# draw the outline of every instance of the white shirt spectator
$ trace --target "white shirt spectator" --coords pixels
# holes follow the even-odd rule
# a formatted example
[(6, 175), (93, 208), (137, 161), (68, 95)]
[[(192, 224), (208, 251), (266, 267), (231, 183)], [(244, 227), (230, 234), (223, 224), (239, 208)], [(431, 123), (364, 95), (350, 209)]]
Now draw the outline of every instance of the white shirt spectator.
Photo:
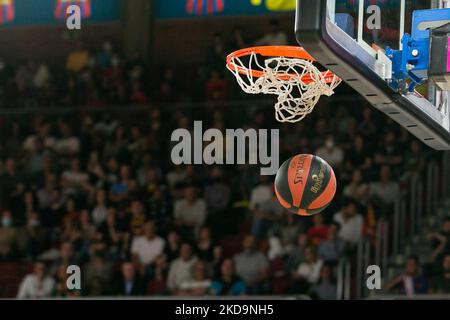
[(336, 146), (329, 148), (326, 146), (320, 148), (316, 151), (316, 155), (321, 158), (328, 162), (332, 167), (336, 167), (340, 166), (344, 159), (344, 153), (342, 149)]
[(30, 274), (25, 277), (20, 285), (17, 296), (18, 299), (24, 299), (31, 298), (33, 299), (50, 297), (53, 291), (55, 284), (54, 279), (49, 276), (45, 276), (42, 281), (34, 274)]
[(393, 182), (389, 182), (385, 183), (379, 182), (375, 182), (370, 185), (370, 195), (373, 196), (377, 196), (383, 200), (387, 204), (393, 204), (399, 197), (400, 192), (398, 183)]
[(320, 273), (323, 263), (323, 261), (319, 259), (315, 263), (311, 264), (305, 262), (300, 264), (296, 272), (298, 276), (302, 277), (303, 278), (310, 283), (313, 284), (317, 283), (320, 277)]
[(175, 220), (182, 220), (186, 222), (193, 223), (196, 228), (198, 228), (202, 226), (206, 218), (206, 213), (207, 213), (205, 200), (200, 199), (196, 199), (194, 203), (190, 204), (184, 199), (175, 202), (174, 214)]
[(261, 206), (261, 204), (272, 199), (273, 194), (272, 193), (271, 187), (269, 185), (261, 184), (254, 188), (251, 192), (250, 198), (249, 209), (252, 210), (256, 208), (257, 207)]
[(210, 288), (212, 281), (207, 279), (205, 280), (200, 281), (196, 280), (191, 280), (183, 282), (181, 284), (179, 287), (180, 289), (187, 290), (203, 289), (207, 289)]
[(358, 213), (353, 216), (345, 219), (342, 212), (337, 212), (334, 216), (334, 221), (340, 224), (340, 230), (338, 236), (343, 240), (353, 244), (357, 244), (361, 237), (363, 225), (363, 218)]
[[(39, 137), (36, 135), (30, 135), (24, 141), (22, 146), (24, 150), (30, 152), (34, 152), (36, 149), (36, 142)], [(45, 148), (50, 149), (54, 148), (55, 143), (55, 139), (52, 137), (48, 136), (48, 137), (43, 138), (43, 143)]]
[(108, 212), (108, 209), (105, 207), (107, 206), (97, 206), (93, 209), (92, 214), (92, 218), (95, 225), (98, 226), (106, 220)]
[(59, 139), (55, 142), (54, 147), (55, 151), (61, 154), (75, 154), (79, 152), (80, 148), (80, 142), (78, 138), (74, 137), (67, 137)]
[(180, 258), (178, 258), (171, 263), (169, 271), (167, 278), (167, 284), (168, 288), (172, 290), (180, 288), (182, 284), (192, 281), (192, 269), (197, 260), (196, 258), (192, 258), (186, 261)]
[(157, 236), (154, 236), (150, 241), (146, 236), (141, 236), (134, 239), (133, 240), (131, 248), (131, 252), (136, 255), (140, 258), (140, 262), (146, 265), (153, 263), (155, 260), (163, 251), (165, 243), (164, 240)]

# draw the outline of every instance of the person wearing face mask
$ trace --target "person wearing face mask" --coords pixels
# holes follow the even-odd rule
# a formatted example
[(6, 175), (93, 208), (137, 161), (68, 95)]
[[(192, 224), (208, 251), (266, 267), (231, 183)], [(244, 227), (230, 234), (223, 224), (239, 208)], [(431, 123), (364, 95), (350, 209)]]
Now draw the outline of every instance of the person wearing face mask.
[(333, 136), (328, 136), (326, 140), (325, 141), (325, 145), (321, 147), (316, 151), (316, 155), (321, 158), (328, 162), (333, 168), (339, 168), (339, 167), (342, 163), (344, 159), (344, 153), (342, 149), (338, 146), (335, 143)]
[(12, 215), (10, 211), (4, 211), (1, 216), (0, 235), (0, 260), (8, 260), (12, 258), (13, 251), (17, 237), (17, 231), (13, 224)]

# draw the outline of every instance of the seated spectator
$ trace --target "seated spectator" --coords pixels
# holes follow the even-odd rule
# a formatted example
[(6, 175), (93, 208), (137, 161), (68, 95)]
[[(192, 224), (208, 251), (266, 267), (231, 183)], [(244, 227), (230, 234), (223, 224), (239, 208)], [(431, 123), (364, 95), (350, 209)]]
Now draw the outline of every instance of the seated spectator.
[(411, 297), (417, 294), (425, 294), (428, 289), (428, 281), (421, 273), (418, 257), (414, 256), (411, 256), (407, 259), (405, 271), (390, 281), (386, 284), (384, 290), (387, 292), (396, 292)]
[(12, 215), (10, 211), (3, 211), (1, 216), (0, 233), (0, 261), (7, 261), (13, 258), (13, 256), (18, 234), (17, 229), (13, 226), (13, 222)]
[(34, 265), (34, 269), (32, 274), (27, 275), (22, 281), (19, 288), (17, 295), (17, 299), (31, 299), (46, 298), (51, 297), (55, 286), (55, 280), (46, 273), (46, 265), (42, 262), (36, 262)]
[(331, 166), (336, 170), (339, 169), (344, 159), (344, 152), (342, 148), (338, 145), (337, 146), (335, 142), (333, 136), (329, 135), (325, 141), (325, 145), (321, 147), (316, 151), (316, 155), (321, 158), (325, 160)]
[(81, 170), (80, 165), (80, 160), (76, 158), (72, 160), (70, 166), (70, 170), (65, 171), (62, 175), (62, 184), (64, 191), (64, 195), (76, 195), (83, 191), (86, 191), (90, 189), (89, 179), (89, 175), (85, 172)]
[(220, 215), (228, 206), (230, 201), (231, 193), (230, 187), (224, 182), (223, 173), (221, 169), (215, 168), (210, 172), (210, 181), (205, 188), (204, 196), (210, 216), (218, 215), (222, 218)]
[(155, 265), (152, 279), (150, 280), (148, 288), (148, 294), (153, 295), (162, 295), (167, 293), (167, 287), (166, 280), (168, 272), (168, 268), (169, 268), (167, 259), (166, 255), (162, 254), (163, 255), (158, 256), (155, 261)]
[(301, 231), (301, 226), (296, 219), (295, 215), (285, 211), (281, 223), (282, 223), (280, 229), (281, 238), (283, 245), (285, 253), (290, 253), (297, 243), (297, 238)]
[(384, 212), (386, 211), (394, 205), (395, 201), (399, 199), (400, 195), (400, 191), (399, 184), (391, 180), (391, 172), (390, 167), (385, 165), (381, 167), (379, 176), (379, 180), (375, 182), (370, 185), (370, 197), (372, 201), (377, 206)]
[(304, 252), (305, 260), (300, 264), (295, 272), (294, 271), (293, 277), (295, 281), (291, 289), (291, 293), (299, 293), (306, 294), (310, 288), (319, 281), (320, 275), (321, 270), (323, 265), (323, 260), (318, 258), (316, 249), (311, 246), (306, 247)]
[(131, 216), (130, 221), (130, 230), (133, 235), (141, 235), (143, 231), (143, 226), (147, 220), (146, 215), (144, 211), (144, 208), (143, 203), (136, 199), (131, 200), (130, 209)]
[(363, 226), (363, 219), (361, 215), (357, 212), (357, 207), (355, 203), (351, 200), (347, 200), (342, 209), (333, 216), (334, 221), (339, 224), (340, 228), (338, 235), (346, 244), (348, 246), (352, 247), (356, 245), (361, 238), (362, 234)]
[(193, 233), (197, 233), (199, 229), (205, 221), (207, 214), (206, 202), (202, 199), (197, 197), (197, 193), (193, 186), (188, 186), (184, 191), (184, 195), (183, 199), (175, 201), (175, 205), (174, 212), (175, 223), (180, 229), (183, 233), (189, 236), (193, 235)]
[(224, 81), (223, 77), (218, 70), (213, 70), (211, 73), (211, 77), (207, 83), (206, 86), (206, 99), (211, 102), (214, 101), (223, 101), (227, 98), (228, 94), (228, 83), (225, 79)]
[(197, 257), (201, 260), (208, 262), (212, 262), (214, 258), (214, 250), (215, 244), (211, 237), (211, 233), (209, 228), (207, 227), (202, 227), (200, 230), (196, 246), (196, 251)]
[(311, 226), (308, 230), (308, 237), (312, 245), (317, 246), (321, 243), (321, 241), (327, 238), (328, 234), (328, 226), (324, 224), (323, 220), (323, 216), (321, 214), (317, 214), (312, 217), (313, 222), (313, 226)]
[(179, 258), (175, 259), (170, 265), (169, 272), (167, 278), (167, 286), (172, 292), (176, 292), (180, 287), (182, 283), (192, 280), (192, 269), (197, 260), (192, 251), (192, 246), (186, 242), (181, 245)]
[(341, 255), (344, 248), (344, 244), (342, 240), (338, 237), (339, 229), (339, 224), (333, 223), (329, 226), (328, 231), (327, 238), (321, 242), (318, 248), (318, 253), (320, 258), (326, 263), (332, 265), (336, 265)]
[(335, 282), (333, 278), (333, 271), (331, 266), (324, 264), (321, 269), (320, 273), (320, 277), (318, 283), (312, 286), (309, 292), (310, 296), (314, 299), (323, 300), (337, 300), (337, 287)]
[(244, 282), (235, 272), (234, 263), (232, 259), (225, 259), (222, 263), (219, 276), (212, 281), (210, 292), (211, 294), (216, 295), (225, 296), (230, 295), (235, 296), (242, 295), (246, 293), (246, 287)]
[(133, 258), (134, 264), (140, 266), (142, 272), (149, 271), (149, 268), (153, 267), (153, 263), (158, 256), (163, 253), (165, 243), (163, 239), (156, 235), (156, 227), (153, 221), (149, 221), (144, 224), (143, 229), (143, 235), (135, 237), (132, 242), (131, 247), (131, 251)]
[(403, 155), (402, 145), (397, 143), (396, 142), (398, 138), (396, 134), (391, 130), (385, 134), (383, 143), (378, 147), (378, 151), (375, 155), (375, 162), (382, 166), (394, 167), (400, 165), (403, 161), (402, 153)]
[(442, 266), (442, 270), (440, 270), (439, 275), (435, 276), (432, 280), (431, 278), (431, 284), (430, 293), (439, 294), (450, 294), (450, 254), (447, 254), (443, 259)]
[(288, 257), (285, 265), (285, 269), (286, 273), (290, 275), (294, 273), (294, 272), (301, 263), (303, 263), (305, 258), (304, 255), (305, 248), (309, 245), (307, 233), (300, 233), (297, 237), (297, 242), (296, 244), (291, 251)]
[(180, 243), (180, 238), (177, 232), (175, 231), (170, 231), (167, 236), (166, 239), (166, 243), (164, 251), (164, 253), (166, 256), (169, 263), (176, 259), (179, 255)]
[(433, 249), (431, 256), (431, 261), (441, 265), (443, 259), (446, 255), (450, 254), (450, 216), (445, 218), (443, 224), (438, 232), (433, 232), (428, 234), (428, 240), (431, 241), (431, 245)]
[(119, 278), (114, 285), (112, 293), (117, 296), (138, 296), (143, 295), (144, 291), (144, 286), (141, 278), (135, 269), (134, 265), (130, 262), (124, 262), (121, 266), (121, 273)]
[(253, 215), (252, 230), (252, 235), (258, 238), (261, 238), (266, 236), (273, 224), (281, 220), (284, 209), (280, 204), (276, 197), (273, 185), (270, 189), (271, 195), (269, 199), (262, 201), (252, 210)]
[(112, 267), (111, 263), (98, 253), (90, 259), (92, 260), (84, 266), (83, 269), (82, 275), (84, 278), (84, 283), (90, 287), (93, 282), (100, 281), (94, 284), (96, 285), (100, 284), (101, 288), (106, 288), (109, 284), (111, 279), (112, 273)]
[(192, 272), (192, 280), (187, 280), (181, 283), (177, 294), (180, 295), (195, 296), (199, 296), (206, 295), (208, 291), (211, 286), (212, 280), (208, 277), (208, 273), (206, 265), (203, 261), (198, 261), (193, 265)]
[(235, 255), (233, 259), (235, 264), (236, 274), (243, 279), (250, 294), (261, 294), (267, 291), (267, 282), (269, 274), (269, 263), (266, 257), (263, 253), (256, 250), (255, 237), (248, 235), (243, 239), (243, 252)]
[(290, 44), (289, 43), (288, 38), (285, 32), (281, 29), (278, 21), (276, 20), (271, 20), (269, 24), (270, 32), (265, 35), (261, 38), (256, 41), (255, 44), (257, 46), (274, 46), (281, 45), (281, 46)]
[(77, 41), (74, 49), (67, 57), (66, 67), (69, 72), (75, 72), (75, 73), (79, 72), (88, 66), (89, 61), (90, 57), (88, 50), (87, 50), (83, 47), (83, 43), (81, 41)]
[(130, 169), (127, 165), (120, 166), (120, 179), (111, 185), (110, 196), (111, 201), (118, 203), (122, 201), (128, 197), (136, 188), (136, 182), (131, 176)]
[(58, 155), (65, 156), (72, 156), (76, 154), (80, 151), (80, 139), (72, 133), (72, 129), (69, 124), (63, 121), (60, 121), (59, 124), (60, 137), (57, 138), (54, 144), (54, 149)]
[(261, 175), (260, 178), (260, 183), (255, 187), (251, 190), (249, 208), (252, 212), (253, 211), (259, 207), (263, 202), (271, 200), (273, 197), (273, 191), (272, 184), (269, 179), (268, 176)]
[(92, 215), (93, 221), (95, 226), (99, 226), (106, 220), (107, 216), (107, 212), (108, 212), (106, 204), (106, 195), (105, 190), (101, 189), (96, 191), (95, 204), (95, 205), (92, 211)]
[(367, 202), (367, 198), (369, 190), (369, 186), (365, 183), (364, 183), (362, 175), (361, 170), (358, 169), (353, 171), (352, 178), (349, 184), (344, 187), (343, 194), (348, 198), (350, 198), (356, 201), (360, 204), (364, 204)]

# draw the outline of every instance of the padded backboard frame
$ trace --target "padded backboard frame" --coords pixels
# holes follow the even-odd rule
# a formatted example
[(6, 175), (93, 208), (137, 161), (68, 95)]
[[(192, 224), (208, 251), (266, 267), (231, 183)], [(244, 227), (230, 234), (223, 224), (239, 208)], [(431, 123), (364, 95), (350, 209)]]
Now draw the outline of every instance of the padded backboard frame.
[(405, 128), (424, 143), (437, 150), (450, 150), (450, 129), (449, 116), (436, 108), (432, 103), (422, 96), (414, 93), (400, 93), (391, 88), (379, 74), (379, 60), (367, 51), (335, 24), (331, 21), (328, 9), (329, 1), (334, 2), (334, 0), (297, 0), (297, 7), (295, 32), (298, 43), (302, 46), (321, 64), (336, 74), (360, 94), (372, 105), (383, 112)]

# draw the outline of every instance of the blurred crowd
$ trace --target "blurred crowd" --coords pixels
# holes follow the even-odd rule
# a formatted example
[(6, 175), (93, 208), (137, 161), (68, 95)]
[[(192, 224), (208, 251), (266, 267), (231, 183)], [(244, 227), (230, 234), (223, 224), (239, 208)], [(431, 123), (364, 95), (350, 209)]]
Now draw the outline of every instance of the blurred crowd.
[[(28, 62), (16, 68), (0, 62), (0, 103), (3, 107), (40, 106), (90, 106), (64, 115), (48, 114), (3, 117), (0, 122), (0, 261), (30, 265), (29, 274), (22, 279), (16, 295), (21, 298), (57, 296), (226, 295), (304, 294), (316, 299), (336, 299), (336, 267), (342, 257), (355, 257), (355, 247), (362, 237), (373, 238), (377, 219), (391, 216), (394, 202), (404, 190), (404, 184), (412, 176), (421, 174), (428, 159), (434, 155), (417, 140), (386, 117), (376, 112), (344, 86), (336, 96), (341, 99), (323, 99), (309, 118), (298, 125), (281, 125), (275, 122), (272, 109), (241, 93), (231, 78), (224, 73), (224, 57), (231, 50), (251, 44), (287, 44), (289, 40), (276, 21), (271, 21), (271, 32), (250, 43), (239, 26), (229, 35), (214, 34), (208, 56), (208, 63), (196, 70), (197, 79), (195, 83), (176, 74), (172, 66), (165, 67), (160, 78), (151, 78), (151, 68), (138, 56), (125, 62), (107, 41), (98, 52), (87, 51), (80, 42), (69, 56), (64, 70), (54, 70), (34, 62)], [(211, 128), (280, 128), (280, 161), (300, 153), (313, 153), (330, 162), (338, 177), (338, 192), (334, 201), (322, 214), (306, 218), (287, 213), (277, 202), (272, 188), (273, 177), (259, 175), (259, 167), (255, 165), (214, 166), (198, 165), (173, 166), (170, 159), (170, 133), (177, 128), (192, 128), (194, 120), (201, 120)], [(427, 289), (448, 292), (449, 267), (448, 244), (439, 252), (436, 267), (445, 271), (446, 287), (436, 280)], [(82, 290), (69, 290), (66, 285), (68, 265), (79, 265), (82, 271)], [(173, 108), (180, 101), (206, 102), (190, 108)], [(141, 109), (108, 110), (105, 106), (144, 105)], [(227, 109), (223, 105), (237, 97), (241, 105)], [(433, 239), (442, 240), (444, 236), (430, 235)]]

